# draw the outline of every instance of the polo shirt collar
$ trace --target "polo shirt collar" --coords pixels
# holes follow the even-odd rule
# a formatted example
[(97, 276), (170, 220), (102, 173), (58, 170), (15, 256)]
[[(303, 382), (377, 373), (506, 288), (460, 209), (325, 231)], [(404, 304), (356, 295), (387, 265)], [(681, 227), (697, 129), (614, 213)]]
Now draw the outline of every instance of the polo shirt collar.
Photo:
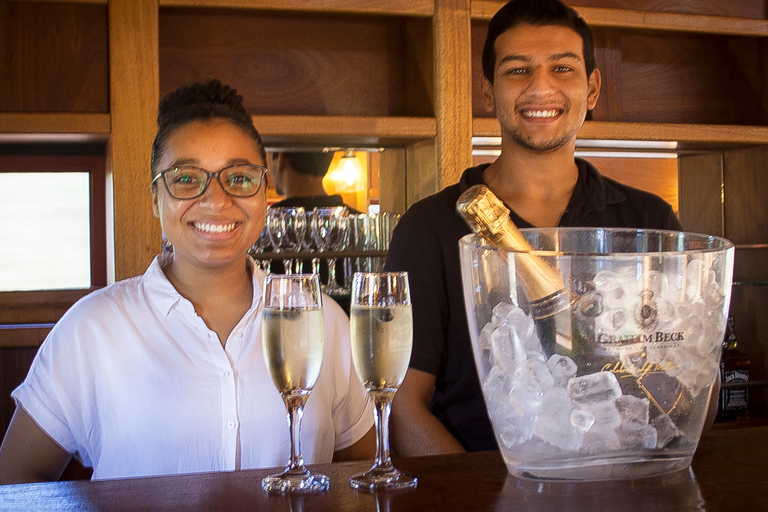
[(596, 211), (603, 211), (608, 205), (622, 202), (626, 200), (626, 196), (601, 175), (593, 165), (584, 159), (575, 158), (579, 172), (576, 188), (560, 221), (560, 226), (571, 226), (578, 225), (581, 220), (589, 214)]
[[(609, 181), (604, 178), (591, 163), (580, 158), (575, 158), (579, 173), (577, 183), (572, 196), (560, 222), (560, 226), (575, 225), (588, 214), (594, 211), (603, 211), (607, 205), (619, 203), (627, 200), (626, 196)], [(467, 169), (460, 179), (459, 186), (462, 193), (470, 187), (478, 184), (487, 185), (483, 176), (483, 171), (491, 164), (483, 164)], [(509, 206), (505, 205), (509, 208), (513, 219), (523, 227), (529, 225), (516, 214)]]

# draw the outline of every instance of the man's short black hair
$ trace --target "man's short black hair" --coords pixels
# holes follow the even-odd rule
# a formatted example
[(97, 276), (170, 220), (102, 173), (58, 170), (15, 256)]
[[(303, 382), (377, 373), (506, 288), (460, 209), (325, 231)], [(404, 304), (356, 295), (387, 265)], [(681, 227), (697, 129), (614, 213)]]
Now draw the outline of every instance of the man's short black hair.
[(580, 17), (576, 11), (557, 0), (511, 0), (499, 9), (490, 21), (482, 55), (482, 62), (484, 77), (493, 84), (496, 59), (495, 42), (500, 35), (510, 29), (521, 24), (528, 24), (537, 26), (558, 25), (572, 29), (579, 34), (583, 42), (583, 54), (588, 78), (596, 67), (593, 36), (591, 30), (584, 19)]
[(291, 168), (299, 174), (310, 175), (321, 177), (325, 176), (327, 172), (334, 155), (332, 151), (326, 152), (319, 151), (317, 152), (285, 152), (284, 154)]

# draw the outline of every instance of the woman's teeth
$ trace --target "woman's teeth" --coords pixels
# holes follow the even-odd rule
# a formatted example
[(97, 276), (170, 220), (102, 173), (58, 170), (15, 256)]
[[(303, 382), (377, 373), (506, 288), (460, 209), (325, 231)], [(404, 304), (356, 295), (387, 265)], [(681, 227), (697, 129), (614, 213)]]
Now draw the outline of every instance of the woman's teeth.
[(234, 230), (236, 223), (224, 224), (195, 223), (193, 223), (193, 227), (198, 230), (207, 233), (221, 233), (228, 232)]

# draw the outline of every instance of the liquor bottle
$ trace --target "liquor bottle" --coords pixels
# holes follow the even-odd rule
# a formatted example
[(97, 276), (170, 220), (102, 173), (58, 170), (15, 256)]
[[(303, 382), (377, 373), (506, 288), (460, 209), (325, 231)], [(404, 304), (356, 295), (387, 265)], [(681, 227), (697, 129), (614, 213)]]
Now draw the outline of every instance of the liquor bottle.
[(729, 387), (735, 384), (748, 382), (749, 376), (750, 359), (748, 355), (740, 351), (738, 347), (733, 317), (729, 316), (726, 329), (720, 366), (722, 387), (720, 393), (718, 420), (724, 420), (742, 419), (748, 416), (748, 387)]

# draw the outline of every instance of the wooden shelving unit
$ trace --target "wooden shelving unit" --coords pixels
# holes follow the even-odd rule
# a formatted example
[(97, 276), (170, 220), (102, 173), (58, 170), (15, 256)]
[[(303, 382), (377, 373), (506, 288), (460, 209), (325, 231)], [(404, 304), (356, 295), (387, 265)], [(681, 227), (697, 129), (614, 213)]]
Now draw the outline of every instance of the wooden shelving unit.
[[(216, 76), (240, 89), (258, 128), (270, 146), (311, 144), (387, 147), (381, 158), (382, 202), (397, 211), (455, 181), (463, 169), (472, 164), (472, 136), (500, 136), (498, 122), (483, 110), (479, 95), (480, 51), (489, 19), (504, 2), (493, 0), (92, 0), (0, 1), (0, 28), (12, 50), (0, 57), (0, 74), (15, 78), (0, 85), (0, 144), (24, 142), (105, 142), (113, 192), (111, 199), (114, 275), (118, 279), (141, 273), (160, 247), (159, 231), (146, 192), (147, 168), (158, 99), (184, 82)], [(763, 199), (768, 192), (768, 11), (763, 0), (666, 2), (651, 0), (574, 0), (570, 2), (594, 28), (597, 58), (604, 77), (600, 102), (578, 134), (582, 139), (666, 141), (678, 142), (681, 215), (689, 217), (695, 230), (728, 236), (741, 247), (735, 279), (767, 281), (768, 210)], [(765, 287), (748, 287), (735, 295), (737, 309), (764, 310), (768, 303)], [(767, 346), (768, 321), (758, 318), (750, 325), (740, 322), (742, 337), (753, 336)]]

